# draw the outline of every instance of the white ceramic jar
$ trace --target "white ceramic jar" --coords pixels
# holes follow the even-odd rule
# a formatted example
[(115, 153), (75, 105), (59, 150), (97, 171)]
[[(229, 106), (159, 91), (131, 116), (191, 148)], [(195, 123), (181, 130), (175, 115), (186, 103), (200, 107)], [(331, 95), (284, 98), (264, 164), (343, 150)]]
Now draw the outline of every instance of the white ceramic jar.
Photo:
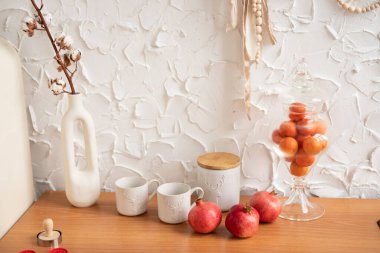
[(222, 211), (227, 211), (234, 205), (239, 203), (240, 199), (240, 158), (234, 154), (221, 152), (216, 152), (214, 153), (207, 153), (198, 157), (197, 161), (198, 163), (197, 178), (198, 184), (204, 191), (204, 200), (214, 202), (219, 205)]

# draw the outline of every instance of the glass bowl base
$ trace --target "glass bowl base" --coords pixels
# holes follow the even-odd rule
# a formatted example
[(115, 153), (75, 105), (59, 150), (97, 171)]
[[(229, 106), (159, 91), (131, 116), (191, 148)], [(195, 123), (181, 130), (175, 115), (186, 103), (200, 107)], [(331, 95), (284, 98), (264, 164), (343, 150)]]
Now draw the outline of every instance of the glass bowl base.
[(307, 200), (307, 203), (303, 203), (307, 205), (305, 210), (305, 206), (303, 207), (301, 203), (288, 203), (284, 202), (282, 207), (282, 211), (279, 216), (284, 219), (286, 219), (296, 221), (308, 221), (315, 220), (323, 216), (325, 211), (324, 208), (317, 203), (313, 202), (311, 202)]

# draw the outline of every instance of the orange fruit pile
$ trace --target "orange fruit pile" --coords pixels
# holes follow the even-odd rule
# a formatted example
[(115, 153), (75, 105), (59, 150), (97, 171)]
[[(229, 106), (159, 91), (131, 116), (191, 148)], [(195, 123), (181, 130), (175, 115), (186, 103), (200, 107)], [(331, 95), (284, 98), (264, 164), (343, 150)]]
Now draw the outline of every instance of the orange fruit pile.
[(285, 160), (290, 163), (290, 171), (292, 175), (301, 177), (307, 175), (311, 165), (316, 161), (315, 156), (325, 149), (328, 143), (325, 134), (327, 130), (326, 124), (322, 121), (316, 121), (311, 118), (306, 106), (305, 104), (298, 102), (294, 102), (289, 107), (289, 121), (282, 122), (278, 129), (274, 130), (272, 134), (272, 139), (274, 143), (278, 144), (280, 149), (285, 156)]

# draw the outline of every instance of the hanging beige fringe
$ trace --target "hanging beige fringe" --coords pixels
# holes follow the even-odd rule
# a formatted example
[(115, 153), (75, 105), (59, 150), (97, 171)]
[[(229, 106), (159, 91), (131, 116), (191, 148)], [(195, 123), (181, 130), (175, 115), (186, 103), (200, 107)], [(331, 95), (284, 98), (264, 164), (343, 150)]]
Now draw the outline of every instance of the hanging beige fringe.
[[(268, 34), (272, 43), (275, 44), (276, 40), (270, 25), (269, 20), (268, 8), (266, 0), (241, 0), (243, 5), (242, 22), (242, 36), (243, 50), (244, 72), (245, 81), (244, 92), (244, 101), (247, 115), (250, 121), (251, 120), (250, 113), (250, 101), (251, 87), (250, 83), (251, 67), (253, 63), (258, 64), (260, 61), (261, 57), (263, 26)], [(230, 26), (233, 28), (237, 28), (238, 18), (238, 0), (230, 0), (231, 10)]]

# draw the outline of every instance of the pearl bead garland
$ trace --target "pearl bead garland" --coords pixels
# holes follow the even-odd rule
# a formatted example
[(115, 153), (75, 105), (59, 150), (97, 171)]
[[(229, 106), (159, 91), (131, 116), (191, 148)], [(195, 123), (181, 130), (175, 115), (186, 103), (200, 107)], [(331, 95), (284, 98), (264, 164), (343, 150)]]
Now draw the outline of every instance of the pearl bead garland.
[(256, 41), (258, 49), (255, 56), (255, 63), (258, 64), (261, 58), (261, 46), (263, 38), (262, 37), (263, 27), (262, 29), (263, 22), (262, 15), (263, 17), (262, 8), (262, 0), (253, 0), (252, 12), (253, 11), (254, 12), (256, 19)]
[(380, 7), (380, 0), (378, 0), (375, 2), (367, 6), (363, 7), (357, 7), (351, 6), (347, 3), (346, 3), (342, 0), (337, 0), (338, 4), (343, 8), (347, 10), (352, 13), (363, 13), (368, 12), (375, 9)]

